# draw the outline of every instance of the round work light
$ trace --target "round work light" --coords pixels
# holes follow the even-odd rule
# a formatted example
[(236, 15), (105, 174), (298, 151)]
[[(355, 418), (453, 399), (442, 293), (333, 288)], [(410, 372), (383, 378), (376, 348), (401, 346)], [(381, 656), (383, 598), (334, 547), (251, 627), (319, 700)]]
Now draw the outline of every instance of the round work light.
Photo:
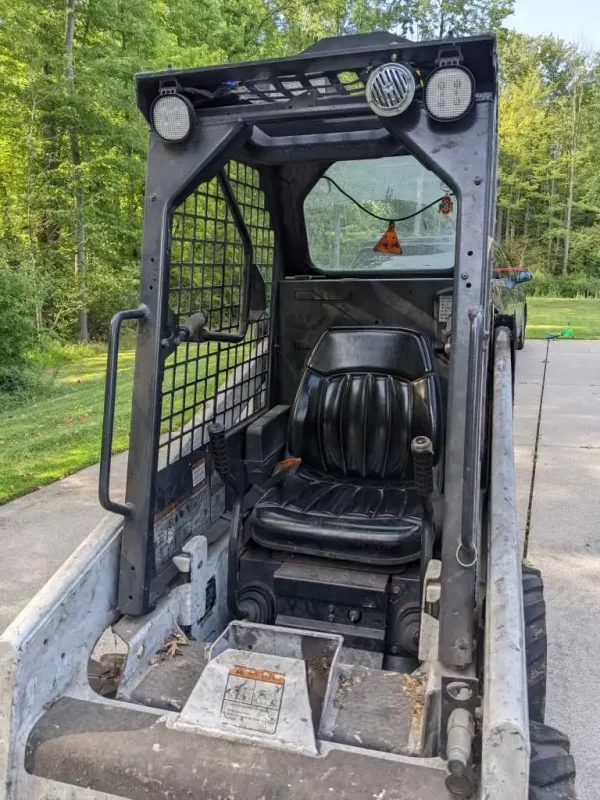
[(453, 121), (462, 118), (471, 108), (474, 100), (475, 88), (474, 78), (469, 70), (461, 66), (450, 66), (437, 68), (429, 76), (425, 85), (424, 94), (424, 100), (427, 111), (433, 119), (440, 121)]
[(151, 119), (153, 128), (160, 138), (169, 143), (179, 143), (185, 141), (192, 132), (195, 119), (194, 109), (190, 101), (181, 95), (177, 94), (164, 94), (158, 96), (154, 101), (151, 108)]

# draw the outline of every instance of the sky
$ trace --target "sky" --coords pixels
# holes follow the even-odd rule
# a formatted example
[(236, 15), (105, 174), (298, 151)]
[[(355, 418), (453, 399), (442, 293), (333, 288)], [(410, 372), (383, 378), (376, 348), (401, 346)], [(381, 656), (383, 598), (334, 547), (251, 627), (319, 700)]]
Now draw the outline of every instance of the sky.
[(533, 35), (553, 34), (568, 41), (582, 43), (591, 48), (600, 50), (600, 13), (598, 13), (598, 0), (515, 0), (515, 14), (508, 18), (505, 24), (522, 32)]

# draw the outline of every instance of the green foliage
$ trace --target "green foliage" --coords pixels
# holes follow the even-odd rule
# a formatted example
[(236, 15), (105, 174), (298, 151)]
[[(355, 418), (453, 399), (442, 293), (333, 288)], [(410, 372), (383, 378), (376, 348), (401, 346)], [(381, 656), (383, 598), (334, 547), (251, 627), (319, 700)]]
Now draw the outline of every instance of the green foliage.
[(415, 0), (408, 4), (408, 12), (410, 21), (407, 26), (407, 32), (416, 38), (426, 39), (443, 37), (452, 31), (458, 36), (483, 31), (499, 31), (503, 22), (514, 11), (514, 0)]
[(531, 290), (540, 295), (575, 296), (589, 292), (596, 294), (600, 280), (600, 203), (598, 175), (600, 171), (600, 85), (597, 79), (600, 68), (597, 54), (590, 54), (553, 37), (529, 37), (512, 32), (502, 38), (500, 51), (502, 70), (500, 112), (500, 179), (496, 235), (515, 263), (528, 266), (537, 276)]
[(539, 297), (564, 298), (600, 298), (600, 277), (589, 277), (585, 275), (559, 276), (549, 276), (543, 273), (538, 273), (535, 280), (531, 286), (531, 291), (534, 296)]
[(28, 369), (27, 360), (28, 351), (35, 341), (36, 333), (32, 314), (27, 282), (24, 276), (8, 268), (0, 267), (0, 391), (16, 391), (24, 385)]

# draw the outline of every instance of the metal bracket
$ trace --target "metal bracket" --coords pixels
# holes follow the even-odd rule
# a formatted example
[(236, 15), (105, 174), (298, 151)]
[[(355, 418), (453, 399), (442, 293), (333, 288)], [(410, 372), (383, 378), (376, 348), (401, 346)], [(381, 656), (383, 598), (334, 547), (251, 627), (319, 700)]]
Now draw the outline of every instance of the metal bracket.
[(181, 594), (181, 603), (178, 624), (185, 626), (190, 626), (194, 636), (196, 627), (204, 616), (206, 608), (206, 587), (209, 577), (209, 572), (207, 563), (208, 557), (208, 544), (205, 536), (196, 536), (189, 540), (184, 546), (180, 555), (175, 557), (173, 561), (180, 571), (189, 574), (189, 582), (181, 588), (186, 590)]
[(119, 689), (119, 696), (126, 698), (138, 681), (143, 669), (150, 663), (150, 659), (162, 648), (166, 639), (182, 627), (189, 627), (191, 636), (197, 638), (199, 624), (204, 616), (206, 609), (206, 587), (212, 573), (208, 563), (208, 543), (205, 536), (200, 535), (192, 538), (185, 544), (181, 555), (174, 559), (175, 564), (181, 573), (189, 575), (189, 582), (177, 586), (161, 599), (153, 611), (142, 617), (123, 616), (113, 628), (114, 633), (122, 639), (128, 647), (128, 653)]
[(439, 639), (439, 619), (441, 588), (441, 576), (442, 562), (436, 559), (431, 559), (428, 563), (422, 590), (422, 607), (419, 642), (419, 661), (424, 662), (436, 658)]
[(436, 63), (438, 67), (442, 67), (457, 66), (461, 64), (463, 60), (462, 49), (458, 46), (454, 46), (452, 47), (443, 47), (439, 49), (437, 58), (435, 63)]
[(465, 676), (447, 676), (442, 676), (441, 687), (441, 714), (440, 737), (440, 752), (445, 758), (448, 722), (453, 711), (458, 708), (467, 710), (474, 719), (476, 715), (476, 709), (482, 705), (480, 694), (479, 680), (473, 677)]
[(159, 95), (170, 95), (177, 94), (181, 92), (181, 88), (179, 82), (176, 78), (170, 78), (166, 79), (161, 79), (159, 87)]

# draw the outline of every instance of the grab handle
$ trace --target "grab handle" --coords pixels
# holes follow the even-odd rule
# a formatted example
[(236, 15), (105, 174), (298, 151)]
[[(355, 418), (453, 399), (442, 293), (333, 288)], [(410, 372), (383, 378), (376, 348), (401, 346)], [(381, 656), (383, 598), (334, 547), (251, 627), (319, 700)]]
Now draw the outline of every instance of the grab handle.
[(108, 351), (101, 448), (99, 479), (99, 500), (102, 507), (107, 510), (128, 517), (132, 516), (134, 509), (133, 504), (129, 503), (123, 504), (110, 500), (110, 476), (114, 420), (119, 344), (121, 326), (124, 321), (132, 319), (142, 320), (149, 317), (149, 308), (142, 303), (137, 309), (123, 310), (116, 313), (111, 320)]

